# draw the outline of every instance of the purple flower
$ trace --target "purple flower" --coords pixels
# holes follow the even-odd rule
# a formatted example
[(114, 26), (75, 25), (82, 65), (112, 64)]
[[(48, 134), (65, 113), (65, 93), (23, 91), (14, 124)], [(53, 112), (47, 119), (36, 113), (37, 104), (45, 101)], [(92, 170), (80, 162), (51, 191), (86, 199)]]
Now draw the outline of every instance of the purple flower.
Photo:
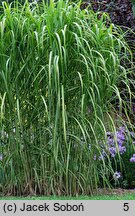
[(102, 154), (104, 158), (106, 155), (106, 154), (105, 150), (102, 150)]
[(96, 160), (97, 158), (97, 156), (95, 154), (93, 159)]
[[(125, 126), (120, 126), (122, 127), (119, 127), (117, 131), (115, 132), (117, 133), (115, 133), (108, 131), (106, 133), (107, 137), (106, 144), (108, 145), (103, 145), (100, 141), (99, 143), (102, 148), (102, 152), (98, 159), (99, 160), (100, 160), (106, 157), (106, 156), (109, 151), (110, 156), (113, 158), (115, 157), (118, 152), (121, 155), (125, 153), (127, 149), (126, 150), (127, 133), (128, 132)], [(134, 145), (135, 143), (135, 134), (134, 132), (130, 132), (131, 135), (133, 139), (132, 141)], [(133, 162), (135, 162), (135, 155), (134, 153), (133, 157), (131, 157), (130, 161)], [(117, 143), (117, 147), (116, 145)]]
[(117, 142), (119, 146), (122, 146), (124, 142), (122, 141), (124, 140), (118, 139), (117, 138)]
[(106, 131), (107, 139), (107, 143), (109, 146), (113, 146), (114, 144), (114, 142), (113, 133), (112, 133), (108, 131), (107, 133)]
[(109, 136), (107, 142), (108, 146), (112, 147), (110, 146), (114, 146), (114, 139), (110, 137)]
[(125, 128), (126, 127), (122, 126), (118, 129), (123, 133), (125, 132)]
[(117, 138), (119, 138), (123, 140), (125, 140), (125, 127), (121, 126), (117, 132)]
[(117, 131), (116, 136), (118, 145), (122, 146), (124, 141), (125, 141), (125, 135), (122, 130), (118, 130), (120, 131)]
[(116, 153), (116, 148), (115, 147), (111, 147), (110, 146), (109, 151), (111, 155), (111, 157), (115, 157)]
[(130, 162), (135, 162), (135, 157), (131, 157), (130, 160)]
[(124, 154), (126, 151), (126, 147), (124, 146), (119, 146), (119, 152), (120, 154)]
[(121, 177), (121, 173), (117, 171), (116, 171), (113, 176), (113, 177), (115, 181), (119, 179)]
[(134, 155), (130, 158), (130, 162), (135, 162), (135, 154), (132, 154)]

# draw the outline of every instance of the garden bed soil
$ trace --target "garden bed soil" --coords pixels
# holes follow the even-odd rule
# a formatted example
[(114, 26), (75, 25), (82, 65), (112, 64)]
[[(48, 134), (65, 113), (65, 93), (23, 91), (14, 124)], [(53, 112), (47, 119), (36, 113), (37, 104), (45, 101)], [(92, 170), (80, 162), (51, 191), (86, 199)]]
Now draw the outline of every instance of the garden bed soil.
[(133, 32), (128, 33), (126, 37), (127, 37), (127, 40), (131, 48), (135, 49), (135, 15), (133, 15), (132, 6), (132, 1), (130, 0), (92, 0), (84, 0), (85, 4), (84, 2), (81, 6), (82, 9), (84, 9), (89, 6), (96, 12), (98, 11), (102, 13), (103, 12), (104, 12), (108, 13), (112, 22), (113, 23), (121, 27), (125, 31), (127, 31), (127, 27), (128, 28), (132, 29)]
[(92, 5), (93, 10), (96, 11), (101, 11), (109, 13), (111, 19), (113, 23), (117, 24), (118, 25), (125, 26), (133, 29), (134, 31), (135, 29), (135, 16), (133, 15), (132, 6), (131, 0), (104, 0), (106, 1), (100, 0), (94, 0), (90, 1)]
[(135, 194), (135, 189), (124, 189), (120, 188), (114, 189), (106, 189), (100, 188), (92, 195), (118, 195), (119, 196), (127, 194)]

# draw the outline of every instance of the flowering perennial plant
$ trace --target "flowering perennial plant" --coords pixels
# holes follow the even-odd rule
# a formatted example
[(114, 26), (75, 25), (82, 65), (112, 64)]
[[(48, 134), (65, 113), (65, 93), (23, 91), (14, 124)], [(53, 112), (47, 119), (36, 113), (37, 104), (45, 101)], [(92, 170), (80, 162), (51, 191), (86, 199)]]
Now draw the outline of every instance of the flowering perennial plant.
[(121, 172), (116, 171), (113, 176), (113, 178), (116, 182), (121, 176)]
[[(115, 132), (117, 133), (110, 132), (106, 132), (107, 137), (106, 144), (107, 145), (102, 145), (104, 144), (100, 142), (100, 145), (102, 148), (103, 149), (101, 154), (98, 158), (97, 155), (94, 155), (94, 160), (96, 160), (98, 159), (99, 161), (103, 159), (106, 159), (104, 158), (108, 155), (110, 155), (112, 159), (113, 158), (118, 154), (123, 155), (127, 150), (126, 142), (127, 144), (127, 137), (128, 139), (126, 128), (122, 126), (123, 127), (119, 127), (119, 129)], [(134, 132), (130, 132), (130, 134), (133, 140), (133, 145), (135, 142), (135, 136)], [(131, 157), (130, 162), (135, 162), (135, 154)]]
[(132, 154), (134, 155), (130, 158), (130, 162), (135, 162), (135, 154)]

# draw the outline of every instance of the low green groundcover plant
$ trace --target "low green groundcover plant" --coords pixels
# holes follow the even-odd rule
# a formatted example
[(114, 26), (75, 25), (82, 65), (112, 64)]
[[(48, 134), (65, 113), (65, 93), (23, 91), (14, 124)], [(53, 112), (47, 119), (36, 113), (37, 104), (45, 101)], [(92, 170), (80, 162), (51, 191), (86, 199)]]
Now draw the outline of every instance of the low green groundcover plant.
[[(130, 132), (134, 132), (134, 125), (129, 115), (134, 113), (132, 102), (134, 95), (131, 89), (134, 86), (132, 54), (124, 38), (124, 35), (120, 28), (108, 22), (109, 18), (106, 13), (100, 14), (87, 9), (80, 11), (80, 3), (76, 4), (71, 4), (67, 1), (60, 0), (56, 3), (51, 0), (49, 5), (44, 2), (37, 4), (36, 2), (32, 3), (27, 2), (22, 5), (17, 2), (13, 2), (10, 4), (3, 2), (0, 12), (0, 192), (16, 195), (28, 194), (63, 195), (92, 194), (92, 191), (100, 186), (105, 187), (110, 187), (115, 184), (120, 172), (124, 169), (122, 158), (127, 149), (126, 145), (130, 146), (132, 150), (128, 157), (128, 162), (134, 153), (134, 148), (132, 136)], [(128, 138), (124, 138), (123, 143), (119, 146), (119, 138), (116, 134), (120, 127), (125, 129), (124, 135)], [(120, 110), (115, 109), (115, 100)], [(113, 138), (113, 143), (111, 144), (110, 138)], [(127, 107), (126, 103), (127, 98), (129, 102)], [(107, 132), (111, 132), (110, 136)]]
[(31, 196), (23, 197), (18, 197), (14, 196), (16, 197), (11, 196), (7, 197), (0, 197), (0, 200), (134, 200), (135, 198), (135, 193), (127, 193), (126, 195), (126, 193), (122, 195), (121, 194), (119, 195), (114, 194), (112, 195), (101, 195), (85, 196), (79, 196), (75, 197), (71, 196), (46, 196), (48, 197), (44, 196), (33, 196), (29, 197)]

